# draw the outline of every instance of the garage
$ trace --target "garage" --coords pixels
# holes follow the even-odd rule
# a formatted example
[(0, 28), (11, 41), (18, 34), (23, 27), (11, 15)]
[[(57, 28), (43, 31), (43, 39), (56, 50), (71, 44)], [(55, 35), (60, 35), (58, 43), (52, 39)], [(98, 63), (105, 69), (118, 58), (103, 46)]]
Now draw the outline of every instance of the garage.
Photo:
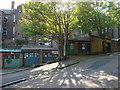
[(24, 66), (32, 66), (34, 64), (39, 64), (39, 53), (37, 52), (28, 52), (24, 53)]
[(4, 62), (3, 67), (6, 68), (12, 67), (15, 68), (20, 67), (20, 55), (18, 54), (6, 54), (8, 55), (3, 55), (3, 62), (4, 60), (3, 64)]
[(85, 54), (90, 54), (90, 43), (88, 42), (79, 42), (78, 45), (78, 53), (82, 55)]
[(69, 55), (74, 55), (75, 53), (75, 46), (74, 42), (69, 42), (68, 44), (67, 51)]
[(55, 61), (57, 56), (54, 55), (50, 52), (52, 51), (48, 52), (43, 52), (43, 63), (55, 62), (53, 61)]

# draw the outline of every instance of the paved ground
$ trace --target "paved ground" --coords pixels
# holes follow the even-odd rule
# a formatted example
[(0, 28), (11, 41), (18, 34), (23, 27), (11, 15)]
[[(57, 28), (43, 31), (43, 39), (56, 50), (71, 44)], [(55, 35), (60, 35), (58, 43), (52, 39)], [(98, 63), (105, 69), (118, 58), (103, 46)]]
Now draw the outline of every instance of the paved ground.
[[(55, 71), (49, 72), (52, 68), (54, 68), (59, 64), (57, 63), (56, 63), (31, 70), (25, 71), (26, 72), (22, 71), (21, 74), (23, 76), (28, 74), (28, 75), (30, 79), (26, 81), (9, 86), (6, 88), (117, 88), (118, 86), (118, 53), (114, 53), (114, 54), (107, 55), (103, 55), (85, 56), (81, 57), (79, 56), (75, 57), (71, 57), (70, 60), (69, 60), (62, 62), (62, 65), (65, 66), (71, 63), (73, 63), (79, 61), (81, 62), (79, 63), (69, 67), (63, 68), (65, 69), (59, 70), (59, 69)], [(5, 80), (8, 76), (10, 80), (11, 79), (14, 77), (20, 76), (20, 71), (19, 73), (8, 75), (9, 76), (5, 75), (3, 77), (3, 81), (5, 81)]]
[(25, 70), (30, 68), (27, 67), (22, 67), (18, 68), (10, 68), (0, 69), (0, 75), (6, 74), (9, 73), (20, 71)]

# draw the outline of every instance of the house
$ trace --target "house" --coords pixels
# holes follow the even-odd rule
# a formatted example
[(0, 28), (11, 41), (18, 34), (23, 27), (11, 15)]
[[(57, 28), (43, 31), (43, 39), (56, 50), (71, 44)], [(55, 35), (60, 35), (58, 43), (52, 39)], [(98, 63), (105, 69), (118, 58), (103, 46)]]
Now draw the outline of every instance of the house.
[(12, 6), (11, 10), (5, 9), (0, 9), (0, 29), (1, 31), (0, 35), (1, 33), (0, 38), (0, 45), (3, 45), (0, 47), (4, 48), (8, 48), (12, 47), (13, 43), (15, 39), (16, 25), (16, 18), (15, 20), (16, 16), (16, 10), (14, 8), (14, 3), (12, 0), (12, 3), (11, 8)]

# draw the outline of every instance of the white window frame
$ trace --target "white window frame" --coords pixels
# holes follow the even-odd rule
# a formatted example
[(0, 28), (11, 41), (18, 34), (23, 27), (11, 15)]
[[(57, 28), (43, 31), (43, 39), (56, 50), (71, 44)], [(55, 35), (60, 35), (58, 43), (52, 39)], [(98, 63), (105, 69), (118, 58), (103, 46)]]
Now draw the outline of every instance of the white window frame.
[(0, 20), (2, 18), (2, 14), (0, 14)]
[(15, 19), (15, 15), (13, 15), (13, 22), (17, 21)]
[[(7, 35), (7, 28), (5, 27), (2, 28), (6, 28), (6, 34), (4, 34), (2, 35)], [(3, 32), (2, 33), (5, 31), (3, 29)]]
[(15, 26), (13, 26), (13, 34), (15, 34)]
[(20, 13), (23, 11), (20, 9), (19, 12)]
[(13, 42), (15, 39), (16, 38), (13, 38)]
[(0, 32), (2, 32), (2, 27), (1, 29), (2, 25), (0, 25)]

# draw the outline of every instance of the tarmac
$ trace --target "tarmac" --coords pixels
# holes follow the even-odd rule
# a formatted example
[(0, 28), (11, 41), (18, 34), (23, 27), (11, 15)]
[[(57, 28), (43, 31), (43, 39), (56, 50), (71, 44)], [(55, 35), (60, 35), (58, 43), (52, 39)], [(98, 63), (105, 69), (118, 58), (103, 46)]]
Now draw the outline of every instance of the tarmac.
[[(7, 87), (10, 88), (117, 88), (118, 86), (118, 60), (117, 53), (113, 53), (113, 54), (104, 55), (100, 55), (82, 56), (73, 56), (68, 59), (70, 60), (63, 61), (61, 62), (61, 66), (59, 67), (64, 67), (66, 68), (60, 69), (56, 69), (57, 66), (58, 68), (58, 62), (50, 64), (49, 64), (30, 70), (31, 73), (28, 80), (20, 83), (18, 83)], [(77, 64), (71, 65), (73, 66), (66, 67), (64, 66), (67, 66), (74, 63), (76, 63)], [(76, 62), (80, 61), (81, 62), (77, 63)]]

